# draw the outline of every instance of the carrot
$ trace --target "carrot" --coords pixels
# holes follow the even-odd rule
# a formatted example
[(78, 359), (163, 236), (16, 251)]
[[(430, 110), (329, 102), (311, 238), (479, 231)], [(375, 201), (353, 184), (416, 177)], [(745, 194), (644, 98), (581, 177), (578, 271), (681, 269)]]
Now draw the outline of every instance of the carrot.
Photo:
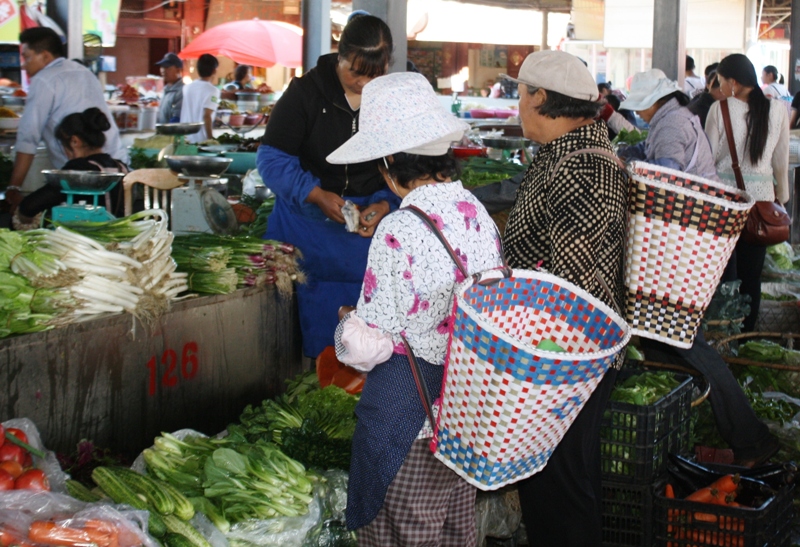
[(19, 536), (17, 532), (10, 528), (4, 527), (0, 527), (0, 547), (8, 547), (16, 543)]
[(31, 525), (28, 532), (28, 537), (32, 542), (48, 545), (68, 546), (85, 545), (93, 542), (85, 530), (61, 526), (51, 521), (34, 521)]
[(740, 476), (737, 472), (737, 474), (729, 474), (722, 477), (718, 479), (709, 486), (712, 488), (714, 488), (721, 492), (728, 493), (734, 492), (738, 487), (740, 480)]
[(696, 491), (685, 498), (685, 499), (689, 501), (693, 501), (703, 503), (716, 503), (719, 498), (719, 492), (717, 489), (710, 487), (705, 487)]
[(708, 513), (696, 512), (694, 515), (694, 519), (697, 521), (713, 523), (717, 523), (717, 516), (713, 514)]
[(119, 534), (117, 526), (112, 522), (96, 519), (92, 519), (85, 522), (82, 529), (88, 534), (92, 541), (102, 547), (119, 547), (118, 535)]

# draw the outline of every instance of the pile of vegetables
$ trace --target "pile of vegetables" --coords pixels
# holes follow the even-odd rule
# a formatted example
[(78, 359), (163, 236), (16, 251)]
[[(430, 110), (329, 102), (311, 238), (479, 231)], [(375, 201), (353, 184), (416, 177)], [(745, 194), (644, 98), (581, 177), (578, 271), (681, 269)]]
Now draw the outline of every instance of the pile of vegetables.
[(744, 358), (766, 363), (780, 363), (790, 365), (800, 366), (800, 351), (786, 348), (775, 342), (761, 339), (763, 340), (750, 340), (739, 346), (738, 351), (738, 356)]
[(249, 519), (264, 519), (279, 516), (299, 516), (308, 513), (314, 476), (308, 473), (303, 465), (282, 453), (274, 444), (261, 441), (251, 444), (240, 436), (233, 434), (220, 439), (189, 435), (182, 440), (172, 435), (165, 433), (155, 439), (154, 446), (142, 452), (148, 472), (187, 496), (196, 510), (204, 513), (223, 533), (227, 533), (231, 525)]
[(642, 130), (632, 129), (634, 130), (621, 129), (612, 141), (611, 144), (615, 146), (631, 146), (636, 145), (646, 140), (648, 134), (648, 130)]
[(49, 481), (44, 471), (33, 466), (33, 456), (44, 458), (44, 453), (28, 444), (28, 438), (24, 431), (15, 427), (6, 429), (0, 424), (0, 491), (21, 490), (50, 491)]
[(233, 237), (210, 234), (194, 234), (176, 237), (173, 246), (173, 258), (177, 264), (177, 269), (186, 275), (189, 290), (209, 294), (227, 294), (239, 288), (274, 284), (281, 293), (287, 295), (291, 294), (293, 282), (304, 282), (305, 277), (298, 267), (299, 251), (291, 245), (275, 241), (246, 236)]
[(464, 187), (470, 188), (482, 186), (507, 179), (525, 171), (526, 166), (513, 162), (496, 160), (488, 158), (474, 157), (470, 157), (462, 162), (461, 181)]
[(333, 384), (321, 389), (310, 387), (301, 380), (294, 388), (273, 400), (266, 400), (258, 407), (248, 405), (240, 417), (240, 423), (229, 426), (228, 431), (242, 435), (250, 441), (270, 441), (281, 447), (282, 452), (311, 468), (322, 469), (349, 469), (352, 437), (356, 426), (355, 407), (359, 399)]
[(732, 335), (740, 333), (744, 318), (750, 313), (750, 296), (742, 294), (740, 290), (741, 280), (737, 280), (724, 283), (720, 283), (703, 317), (702, 324), (703, 331), (707, 333), (714, 333), (718, 336)]
[[(645, 372), (632, 375), (623, 381), (616, 384), (609, 399), (612, 401), (642, 406), (651, 405), (668, 394), (680, 384), (672, 372)], [(634, 422), (630, 427), (636, 427)]]
[(251, 237), (258, 238), (263, 238), (267, 230), (268, 218), (274, 209), (275, 197), (273, 196), (263, 201), (255, 210), (256, 219), (248, 225), (243, 227), (242, 229), (244, 233)]

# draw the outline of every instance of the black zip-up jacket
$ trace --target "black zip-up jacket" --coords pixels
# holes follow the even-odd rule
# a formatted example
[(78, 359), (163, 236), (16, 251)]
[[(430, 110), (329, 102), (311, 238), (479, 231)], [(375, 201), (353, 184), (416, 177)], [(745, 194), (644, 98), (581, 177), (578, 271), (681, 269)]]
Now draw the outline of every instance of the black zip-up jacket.
[(346, 196), (362, 196), (369, 195), (383, 188), (384, 182), (378, 170), (377, 161), (345, 165), (332, 165), (324, 159), (353, 135), (358, 129), (358, 111), (351, 110), (335, 70), (338, 59), (336, 52), (319, 57), (317, 65), (301, 77), (294, 78), (271, 112), (262, 143), (299, 158), (302, 168), (320, 179), (322, 189)]

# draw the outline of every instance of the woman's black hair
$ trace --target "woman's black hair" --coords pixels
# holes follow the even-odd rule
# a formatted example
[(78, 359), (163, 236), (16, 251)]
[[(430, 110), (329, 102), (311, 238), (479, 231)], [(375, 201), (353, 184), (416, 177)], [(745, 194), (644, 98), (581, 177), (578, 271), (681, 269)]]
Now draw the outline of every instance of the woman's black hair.
[(722, 59), (717, 69), (717, 73), (725, 78), (734, 80), (740, 85), (751, 88), (747, 101), (749, 109), (747, 115), (747, 135), (745, 143), (751, 163), (756, 164), (762, 157), (766, 144), (769, 131), (769, 123), (770, 101), (764, 95), (758, 84), (755, 69), (751, 61), (744, 54), (732, 54)]
[(235, 68), (234, 75), (234, 80), (238, 82), (244, 79), (247, 75), (251, 67), (247, 65), (240, 65)]
[[(585, 118), (594, 118), (599, 114), (600, 110), (604, 105), (599, 102), (576, 99), (554, 91), (545, 89), (546, 93), (546, 98), (543, 104), (539, 108), (539, 114), (555, 119), (559, 117), (564, 117), (576, 119)], [(533, 86), (527, 86), (527, 93), (534, 94), (539, 89)]]
[[(443, 182), (448, 179), (455, 180), (460, 176), (460, 163), (451, 152), (440, 156), (426, 156), (402, 152), (393, 154), (393, 162), (389, 163), (388, 174), (394, 180), (396, 184), (408, 189), (413, 180), (431, 178), (439, 182)], [(385, 171), (382, 160), (379, 160), (379, 167)]]
[(55, 131), (56, 138), (68, 149), (71, 137), (76, 136), (82, 140), (89, 148), (102, 148), (106, 142), (106, 138), (104, 131), (110, 129), (111, 125), (106, 115), (99, 108), (93, 107), (79, 113), (74, 113), (67, 116), (60, 122)]
[(345, 27), (341, 36), (338, 48), (339, 58), (349, 60), (352, 68), (357, 74), (370, 77), (385, 75), (387, 66), (391, 63), (393, 50), (393, 42), (390, 29), (384, 21), (377, 17), (370, 15), (361, 15), (352, 19)]
[(660, 105), (666, 104), (668, 102), (673, 99), (676, 99), (681, 106), (687, 106), (690, 101), (689, 97), (682, 91), (676, 91), (672, 93), (659, 99), (657, 102)]
[(605, 97), (606, 102), (608, 102), (612, 107), (616, 111), (618, 111), (621, 103), (618, 97), (612, 94), (609, 94), (609, 95)]
[(779, 73), (776, 67), (772, 65), (768, 65), (764, 67), (763, 72), (765, 72), (768, 74), (772, 75), (773, 78), (775, 82), (778, 82), (779, 78)]

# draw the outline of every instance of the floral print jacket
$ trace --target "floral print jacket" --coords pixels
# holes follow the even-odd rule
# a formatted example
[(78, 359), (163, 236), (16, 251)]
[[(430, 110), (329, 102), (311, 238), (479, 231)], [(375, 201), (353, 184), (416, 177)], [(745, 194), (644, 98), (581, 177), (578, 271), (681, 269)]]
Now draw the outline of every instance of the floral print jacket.
[(341, 361), (366, 371), (389, 358), (392, 352), (405, 354), (400, 334), (405, 335), (416, 356), (433, 364), (444, 365), (450, 327), (454, 287), (464, 279), (440, 240), (415, 214), (402, 208), (413, 205), (425, 211), (435, 222), (471, 274), (501, 266), (501, 243), (494, 223), (483, 206), (459, 181), (424, 185), (413, 190), (402, 201), (401, 209), (387, 216), (377, 228), (370, 247), (367, 268), (356, 312), (343, 318), (338, 330), (337, 354)]

